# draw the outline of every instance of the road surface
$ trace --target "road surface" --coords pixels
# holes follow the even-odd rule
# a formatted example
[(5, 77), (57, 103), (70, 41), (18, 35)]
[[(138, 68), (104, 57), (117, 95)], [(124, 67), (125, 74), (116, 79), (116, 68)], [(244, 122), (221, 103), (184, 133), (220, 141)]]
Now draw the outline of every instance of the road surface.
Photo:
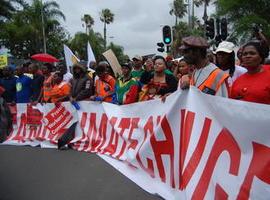
[(162, 198), (147, 193), (100, 158), (94, 154), (78, 152), (71, 150), (60, 151), (55, 149), (42, 149), (38, 147), (24, 147), (0, 145), (0, 200), (91, 200), (103, 200), (107, 199), (114, 200), (120, 200), (124, 199), (133, 200), (159, 200)]

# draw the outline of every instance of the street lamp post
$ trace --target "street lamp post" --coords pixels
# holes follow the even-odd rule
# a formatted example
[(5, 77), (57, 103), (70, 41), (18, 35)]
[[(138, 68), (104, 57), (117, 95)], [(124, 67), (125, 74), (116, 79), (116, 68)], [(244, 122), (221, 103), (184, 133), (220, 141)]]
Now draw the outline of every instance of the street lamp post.
[(41, 6), (42, 4), (41, 11), (42, 24), (42, 28), (43, 40), (43, 47), (44, 53), (47, 53), (46, 44), (46, 38), (45, 33), (44, 20), (43, 5), (43, 4), (42, 0), (41, 1)]

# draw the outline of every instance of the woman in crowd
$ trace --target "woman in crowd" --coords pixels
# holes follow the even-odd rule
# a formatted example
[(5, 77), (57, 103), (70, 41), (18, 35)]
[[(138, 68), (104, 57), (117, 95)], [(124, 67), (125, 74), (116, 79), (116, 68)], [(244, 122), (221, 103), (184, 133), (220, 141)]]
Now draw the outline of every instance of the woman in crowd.
[(194, 71), (194, 67), (193, 66), (188, 64), (184, 58), (183, 57), (180, 61), (179, 59), (178, 65), (174, 72), (174, 76), (179, 80), (178, 84), (178, 88), (180, 88), (181, 83), (182, 79), (182, 76), (186, 75), (190, 75), (190, 77), (193, 71)]
[(154, 69), (154, 64), (152, 59), (151, 58), (147, 58), (146, 62), (145, 60), (144, 69), (147, 71), (153, 71)]
[(166, 63), (165, 59), (161, 56), (156, 56), (154, 59), (154, 72), (145, 71), (142, 75), (142, 76), (140, 80), (141, 83), (145, 84), (142, 89), (139, 100), (144, 101), (159, 98), (165, 99), (166, 97), (167, 96), (177, 90), (177, 81), (175, 77), (173, 75), (165, 73), (166, 67)]
[(258, 41), (252, 41), (243, 46), (243, 50), (241, 58), (242, 64), (247, 70), (247, 72), (241, 76), (233, 83), (231, 93), (231, 98), (240, 100), (245, 101), (260, 103), (266, 104), (270, 104), (270, 72), (269, 68), (263, 65), (265, 59), (268, 55), (269, 49), (266, 45)]
[(175, 68), (174, 75), (179, 81), (183, 75), (185, 75), (189, 74), (189, 70), (190, 71), (188, 63), (186, 62), (184, 58), (180, 60), (179, 61), (177, 67)]
[(224, 41), (220, 43), (216, 51), (216, 59), (217, 63), (216, 63), (218, 67), (229, 74), (228, 83), (230, 87), (231, 87), (233, 83), (236, 79), (247, 71), (245, 68), (238, 66), (235, 65), (235, 56), (234, 47), (235, 47), (233, 43), (225, 41)]

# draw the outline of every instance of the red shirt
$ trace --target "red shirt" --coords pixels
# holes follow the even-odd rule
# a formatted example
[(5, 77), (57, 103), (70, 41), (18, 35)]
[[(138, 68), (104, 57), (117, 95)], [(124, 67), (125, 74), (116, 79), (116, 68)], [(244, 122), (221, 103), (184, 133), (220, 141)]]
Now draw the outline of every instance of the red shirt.
[(231, 91), (231, 98), (246, 101), (253, 102), (257, 103), (270, 104), (270, 70), (268, 66), (263, 66), (263, 71), (255, 74), (250, 74), (246, 73), (241, 76), (233, 83)]

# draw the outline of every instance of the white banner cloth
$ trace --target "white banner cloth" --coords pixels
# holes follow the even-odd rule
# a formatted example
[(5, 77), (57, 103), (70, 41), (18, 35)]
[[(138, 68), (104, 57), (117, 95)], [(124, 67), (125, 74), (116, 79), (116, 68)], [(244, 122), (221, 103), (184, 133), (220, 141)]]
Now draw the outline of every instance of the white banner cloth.
[[(27, 121), (23, 117), (27, 107), (23, 104), (18, 105), (17, 112), (17, 125), (14, 125), (14, 131), (4, 144), (27, 145), (55, 146), (57, 141), (53, 131), (56, 126), (59, 130), (66, 129), (73, 123), (77, 121), (76, 136), (72, 142), (73, 148), (79, 151), (97, 153), (118, 170), (148, 192), (159, 195), (166, 199), (246, 199), (270, 199), (270, 106), (227, 99), (203, 94), (192, 87), (189, 91), (182, 92), (178, 91), (168, 97), (165, 103), (157, 100), (121, 106), (106, 103), (86, 102), (79, 102), (81, 108), (77, 113), (69, 103), (57, 105), (50, 104), (51, 108), (44, 109), (39, 107), (43, 114), (42, 124), (34, 129), (27, 129)], [(61, 114), (61, 120), (53, 122)], [(70, 120), (70, 114), (74, 117)]]

